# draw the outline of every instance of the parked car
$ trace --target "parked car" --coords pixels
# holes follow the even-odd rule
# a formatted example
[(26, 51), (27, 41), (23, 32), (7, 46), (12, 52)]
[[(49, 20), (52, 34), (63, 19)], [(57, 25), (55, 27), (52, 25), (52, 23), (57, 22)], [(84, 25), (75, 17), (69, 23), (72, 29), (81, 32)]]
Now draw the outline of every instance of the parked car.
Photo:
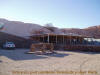
[(5, 42), (7, 43), (3, 44), (3, 48), (6, 49), (15, 49), (15, 44), (12, 42)]

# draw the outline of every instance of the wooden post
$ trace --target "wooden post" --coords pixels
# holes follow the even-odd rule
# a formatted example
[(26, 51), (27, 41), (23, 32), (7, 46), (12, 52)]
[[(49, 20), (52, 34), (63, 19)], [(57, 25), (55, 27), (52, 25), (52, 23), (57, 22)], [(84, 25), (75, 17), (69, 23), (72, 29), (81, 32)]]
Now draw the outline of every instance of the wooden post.
[(57, 34), (56, 36), (56, 45), (57, 43)]
[(91, 40), (92, 43), (91, 43), (93, 46), (93, 39), (92, 37)]
[(80, 44), (82, 44), (82, 37), (80, 37)]
[(48, 44), (49, 42), (49, 33), (48, 35)]
[(44, 42), (44, 34), (43, 36), (43, 44)]
[(64, 34), (63, 36), (63, 45), (64, 43)]
[(38, 37), (39, 43), (40, 41), (40, 37)]
[(70, 34), (69, 38), (70, 36), (69, 40), (70, 38), (70, 46), (71, 44), (71, 40), (72, 38)]
[(88, 45), (88, 40), (89, 40), (87, 37), (87, 43)]

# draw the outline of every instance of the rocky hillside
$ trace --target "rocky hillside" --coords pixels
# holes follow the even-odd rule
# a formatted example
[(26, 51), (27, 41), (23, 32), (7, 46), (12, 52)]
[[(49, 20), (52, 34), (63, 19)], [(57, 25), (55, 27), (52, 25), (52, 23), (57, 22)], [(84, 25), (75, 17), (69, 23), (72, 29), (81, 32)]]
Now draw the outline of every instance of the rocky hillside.
[(65, 33), (73, 33), (82, 35), (91, 36), (95, 38), (100, 38), (100, 25), (96, 26), (94, 26), (83, 29), (73, 29), (75, 28), (71, 29), (65, 29), (67, 28), (64, 29), (60, 29)]
[(4, 24), (4, 29), (1, 31), (7, 33), (18, 36), (22, 37), (26, 37), (26, 38), (31, 35), (31, 33), (37, 30), (41, 30), (41, 29), (45, 32), (50, 32), (50, 31), (42, 26), (41, 26), (37, 24), (26, 23), (18, 21), (9, 21), (5, 19), (0, 19), (0, 22)]
[(68, 28), (60, 29), (56, 27), (45, 27), (38, 24), (26, 23), (18, 21), (9, 21), (5, 19), (0, 19), (0, 23), (3, 23), (4, 25), (4, 29), (1, 31), (3, 32), (14, 35), (21, 37), (27, 38), (29, 36), (33, 34), (37, 34), (38, 30), (40, 33), (49, 33), (62, 34), (73, 33), (81, 35), (91, 36), (96, 38), (100, 38), (100, 25), (96, 26), (89, 27), (84, 29), (81, 29), (71, 28), (72, 29)]

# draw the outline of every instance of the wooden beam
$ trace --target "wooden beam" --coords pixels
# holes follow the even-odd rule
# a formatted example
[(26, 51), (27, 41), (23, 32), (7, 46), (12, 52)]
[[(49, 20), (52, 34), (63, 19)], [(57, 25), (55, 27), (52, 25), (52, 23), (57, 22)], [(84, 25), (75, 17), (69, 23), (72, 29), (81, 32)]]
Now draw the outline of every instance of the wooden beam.
[(49, 33), (48, 35), (48, 44), (49, 42)]
[(44, 42), (44, 34), (43, 36), (43, 44)]
[(70, 35), (69, 40), (70, 38), (70, 43), (71, 45), (71, 41), (72, 37)]
[(63, 45), (64, 43), (64, 34), (63, 36)]
[(57, 43), (57, 34), (56, 36), (56, 45)]

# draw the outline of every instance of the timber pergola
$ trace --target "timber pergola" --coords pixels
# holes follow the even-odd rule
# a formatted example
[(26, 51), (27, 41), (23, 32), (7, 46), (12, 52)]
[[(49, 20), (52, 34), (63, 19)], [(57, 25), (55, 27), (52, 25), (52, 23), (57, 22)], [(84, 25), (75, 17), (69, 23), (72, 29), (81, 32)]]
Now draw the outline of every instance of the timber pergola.
[(60, 44), (73, 44), (71, 45), (79, 44), (83, 44), (84, 40), (84, 38), (88, 38), (87, 39), (92, 37), (83, 36), (81, 35), (77, 35), (69, 34), (71, 35), (67, 34), (36, 34), (29, 37), (32, 38), (30, 39), (36, 40), (40, 42), (47, 43)]

